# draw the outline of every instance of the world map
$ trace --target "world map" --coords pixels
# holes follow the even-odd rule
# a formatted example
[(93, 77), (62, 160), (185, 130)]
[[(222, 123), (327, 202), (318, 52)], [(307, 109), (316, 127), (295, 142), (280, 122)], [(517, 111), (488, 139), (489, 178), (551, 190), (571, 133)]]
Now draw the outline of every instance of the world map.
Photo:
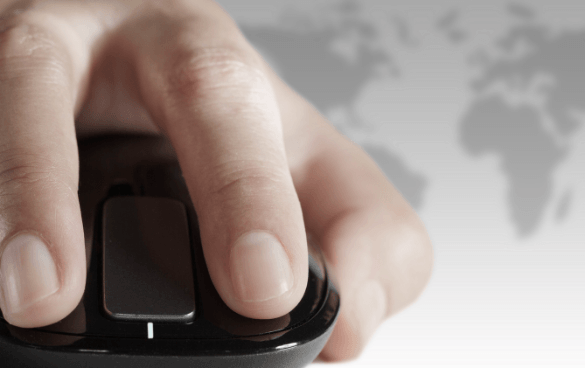
[[(508, 183), (506, 202), (507, 211), (518, 236), (530, 236), (538, 229), (555, 191), (552, 175), (571, 149), (571, 137), (581, 128), (585, 109), (585, 29), (554, 31), (538, 21), (534, 10), (525, 5), (510, 3), (505, 10), (515, 21), (496, 41), (489, 50), (477, 50), (469, 55), (469, 67), (479, 71), (468, 83), (473, 94), (458, 124), (458, 143), (467, 155), (478, 158), (489, 154), (498, 156), (500, 168)], [(241, 29), (249, 40), (290, 85), (332, 120), (337, 129), (352, 139), (352, 132), (362, 130), (367, 134), (369, 127), (378, 123), (365, 120), (356, 113), (356, 101), (366, 86), (374, 80), (382, 78), (400, 78), (402, 68), (392, 55), (395, 50), (386, 47), (382, 42), (387, 35), (365, 16), (360, 1), (345, 1), (330, 4), (311, 14), (292, 8), (280, 14), (276, 23), (266, 24), (240, 23)], [(362, 140), (361, 145), (416, 210), (425, 207), (425, 194), (434, 181), (427, 174), (409, 166), (408, 159), (386, 145)], [(473, 34), (460, 25), (466, 14), (454, 8), (437, 15), (434, 27), (453, 45), (464, 44)], [(393, 16), (388, 19), (403, 48), (416, 48), (419, 42), (407, 18)], [(554, 205), (556, 218), (560, 221), (569, 214), (573, 192), (569, 187)]]

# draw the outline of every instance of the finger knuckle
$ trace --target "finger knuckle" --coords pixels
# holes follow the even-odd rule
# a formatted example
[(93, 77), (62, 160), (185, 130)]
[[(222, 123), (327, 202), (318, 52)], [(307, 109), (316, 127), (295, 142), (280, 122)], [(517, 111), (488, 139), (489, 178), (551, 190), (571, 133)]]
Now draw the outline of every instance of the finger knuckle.
[(5, 81), (15, 78), (27, 77), (33, 70), (37, 79), (61, 84), (65, 76), (69, 76), (66, 66), (67, 64), (66, 53), (59, 41), (45, 21), (46, 17), (38, 10), (30, 10), (6, 17), (0, 21), (0, 81)]
[(283, 172), (279, 170), (272, 170), (266, 167), (267, 163), (262, 161), (250, 160), (245, 162), (239, 161), (235, 164), (222, 165), (222, 167), (216, 169), (210, 177), (210, 188), (208, 197), (214, 201), (241, 201), (245, 202), (247, 197), (250, 199), (257, 196), (276, 195), (286, 187), (286, 180)]
[(260, 93), (268, 86), (268, 79), (257, 63), (240, 48), (236, 47), (220, 47), (218, 48), (203, 48), (192, 50), (179, 50), (171, 59), (166, 80), (169, 94), (176, 98), (192, 101), (222, 101), (227, 97), (231, 99), (235, 96), (245, 99), (251, 98)]
[(75, 192), (73, 186), (74, 178), (53, 161), (48, 158), (38, 154), (14, 151), (9, 153), (0, 153), (0, 207), (4, 208), (12, 203), (17, 202), (27, 193), (49, 192), (54, 188), (65, 188), (69, 192)]

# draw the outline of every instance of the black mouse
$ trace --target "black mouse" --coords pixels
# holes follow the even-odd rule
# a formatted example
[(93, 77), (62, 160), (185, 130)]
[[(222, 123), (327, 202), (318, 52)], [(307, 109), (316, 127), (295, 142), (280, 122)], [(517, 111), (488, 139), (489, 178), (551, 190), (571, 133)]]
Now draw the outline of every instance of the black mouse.
[(22, 329), (9, 324), (0, 316), (0, 354), (2, 367), (215, 367), (302, 367), (313, 361), (324, 346), (334, 327), (340, 307), (340, 298), (322, 255), (309, 235), (309, 276), (306, 291), (300, 303), (288, 314), (279, 318), (267, 320), (250, 319), (233, 312), (222, 300), (212, 284), (204, 259), (199, 234), (197, 217), (172, 147), (164, 138), (152, 136), (130, 136), (114, 135), (83, 140), (79, 142), (80, 165), (79, 197), (84, 227), (88, 272), (85, 292), (79, 305), (68, 317), (50, 326), (32, 329)]

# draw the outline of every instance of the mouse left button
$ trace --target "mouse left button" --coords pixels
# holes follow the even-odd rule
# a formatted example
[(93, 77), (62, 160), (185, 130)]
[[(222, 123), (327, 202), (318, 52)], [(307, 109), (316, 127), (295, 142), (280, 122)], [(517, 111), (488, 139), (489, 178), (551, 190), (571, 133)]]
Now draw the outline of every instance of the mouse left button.
[(194, 275), (187, 217), (184, 204), (176, 200), (165, 198), (125, 196), (126, 197), (112, 197), (105, 202), (103, 210), (103, 274), (103, 308), (109, 317), (117, 320), (136, 321), (186, 322), (193, 320), (195, 310)]

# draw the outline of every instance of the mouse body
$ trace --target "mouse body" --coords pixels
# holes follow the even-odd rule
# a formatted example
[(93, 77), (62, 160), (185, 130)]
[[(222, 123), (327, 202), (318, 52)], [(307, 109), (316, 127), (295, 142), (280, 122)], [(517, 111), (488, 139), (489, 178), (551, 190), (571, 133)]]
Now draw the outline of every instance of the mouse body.
[(2, 367), (233, 367), (303, 367), (314, 360), (325, 344), (333, 329), (339, 312), (340, 298), (322, 255), (309, 235), (309, 276), (307, 288), (301, 302), (288, 314), (279, 318), (267, 320), (250, 319), (237, 314), (227, 307), (215, 289), (207, 270), (201, 246), (197, 217), (172, 146), (164, 138), (153, 136), (133, 136), (112, 135), (83, 140), (79, 142), (80, 165), (79, 198), (83, 220), (88, 271), (85, 293), (76, 309), (62, 321), (49, 326), (32, 329), (23, 329), (10, 325), (0, 316), (0, 353)]

